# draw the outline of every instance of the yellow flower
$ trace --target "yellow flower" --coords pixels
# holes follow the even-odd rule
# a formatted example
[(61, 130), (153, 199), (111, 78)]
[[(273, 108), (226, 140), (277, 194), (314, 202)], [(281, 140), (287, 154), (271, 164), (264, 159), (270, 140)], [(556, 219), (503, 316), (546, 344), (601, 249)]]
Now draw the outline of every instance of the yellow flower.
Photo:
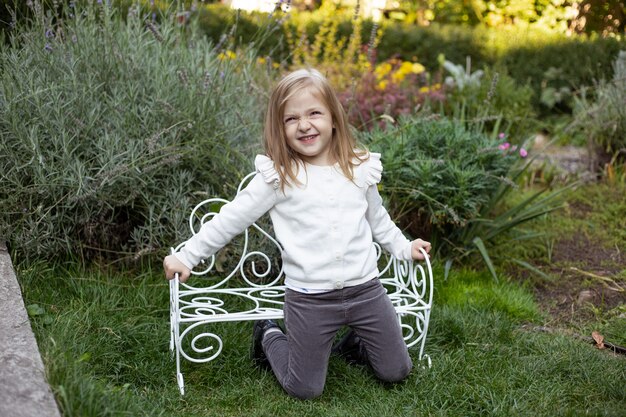
[(392, 68), (391, 64), (387, 62), (381, 64), (376, 66), (374, 72), (376, 76), (377, 80), (381, 80), (384, 78), (391, 72)]
[(236, 54), (232, 51), (230, 50), (226, 50), (228, 51), (222, 52), (218, 55), (218, 59), (222, 60), (229, 59), (234, 59), (236, 58)]
[(441, 89), (441, 85), (440, 83), (436, 83), (431, 86), (424, 86), (419, 89), (419, 92), (422, 93), (427, 93), (432, 91), (436, 91)]
[(383, 80), (378, 83), (378, 87), (380, 90), (384, 90), (386, 87), (388, 82), (387, 80)]
[(412, 66), (412, 72), (415, 74), (419, 74), (425, 71), (425, 67), (422, 65), (418, 63), (413, 63)]
[(413, 71), (413, 65), (412, 63), (407, 61), (403, 61), (399, 69), (401, 71), (407, 74)]
[(401, 82), (408, 74), (412, 72), (412, 65), (409, 61), (404, 61), (400, 66), (392, 75), (392, 81), (397, 84)]

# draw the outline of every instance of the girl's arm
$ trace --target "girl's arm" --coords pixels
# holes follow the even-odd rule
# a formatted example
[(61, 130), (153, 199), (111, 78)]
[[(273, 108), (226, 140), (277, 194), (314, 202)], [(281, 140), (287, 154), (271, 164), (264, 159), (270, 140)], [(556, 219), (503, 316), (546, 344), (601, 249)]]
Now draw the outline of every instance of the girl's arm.
[(374, 240), (395, 257), (402, 260), (409, 260), (414, 259), (413, 252), (413, 244), (403, 234), (393, 221), (382, 203), (382, 199), (378, 191), (376, 184), (372, 184), (368, 188), (366, 195), (368, 206), (366, 213), (366, 218), (371, 228)]
[[(231, 241), (234, 237), (238, 235), (269, 210), (276, 202), (276, 190), (273, 184), (266, 182), (261, 174), (257, 173), (248, 186), (239, 193), (233, 200), (222, 207), (219, 213), (208, 222), (204, 224), (198, 233), (189, 239), (181, 250), (173, 255), (180, 263), (190, 269), (197, 265), (202, 260), (212, 255)], [(176, 266), (180, 267), (173, 259), (168, 257), (170, 262)], [(173, 278), (168, 276), (166, 267), (166, 278)]]

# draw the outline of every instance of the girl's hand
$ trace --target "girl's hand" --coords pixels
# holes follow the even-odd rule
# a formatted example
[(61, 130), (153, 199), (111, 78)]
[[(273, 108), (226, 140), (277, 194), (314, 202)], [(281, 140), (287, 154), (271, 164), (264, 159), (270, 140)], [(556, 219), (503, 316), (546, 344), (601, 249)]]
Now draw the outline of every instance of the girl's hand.
[(420, 248), (424, 249), (427, 253), (429, 253), (431, 249), (431, 243), (423, 240), (421, 239), (417, 239), (413, 241), (412, 242), (412, 249), (411, 254), (413, 259), (416, 260), (424, 260), (424, 255), (421, 253)]
[(180, 282), (185, 282), (189, 277), (192, 271), (188, 268), (173, 255), (169, 255), (164, 258), (163, 264), (166, 278), (169, 280), (173, 279), (176, 273), (178, 273)]

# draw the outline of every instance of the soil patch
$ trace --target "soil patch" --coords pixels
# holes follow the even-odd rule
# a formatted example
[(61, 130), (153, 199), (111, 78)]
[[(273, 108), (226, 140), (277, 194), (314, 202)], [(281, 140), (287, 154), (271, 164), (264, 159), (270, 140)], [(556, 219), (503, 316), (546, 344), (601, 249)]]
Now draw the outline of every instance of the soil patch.
[[(566, 235), (557, 240), (553, 246), (550, 264), (537, 265), (541, 270), (556, 278), (551, 281), (542, 281), (535, 284), (534, 291), (536, 299), (545, 312), (549, 313), (553, 325), (558, 326), (578, 325), (598, 318), (599, 313), (603, 313), (626, 303), (626, 278), (623, 271), (626, 270), (626, 248), (603, 248), (601, 240), (582, 231), (571, 237)], [(547, 140), (539, 134), (535, 141), (536, 149), (543, 148), (536, 162), (537, 166), (540, 170), (553, 170), (561, 179), (576, 178), (585, 182), (594, 182), (597, 178), (597, 168), (602, 165), (602, 157), (585, 147), (563, 146), (546, 146)], [(568, 202), (567, 215), (574, 219), (587, 219), (592, 216), (597, 200), (592, 198), (591, 202), (577, 199)], [(623, 191), (610, 188), (597, 197), (614, 202), (623, 201)], [(611, 233), (611, 229), (604, 232)]]
[(544, 310), (549, 313), (555, 324), (579, 324), (584, 321), (592, 320), (597, 312), (605, 312), (626, 303), (626, 283), (617, 276), (625, 268), (626, 260), (626, 255), (617, 248), (609, 249), (598, 246), (596, 242), (591, 241), (582, 233), (573, 238), (564, 238), (556, 242), (553, 251), (552, 263), (540, 268), (555, 277), (555, 281), (541, 282), (535, 286), (534, 291), (537, 300)]

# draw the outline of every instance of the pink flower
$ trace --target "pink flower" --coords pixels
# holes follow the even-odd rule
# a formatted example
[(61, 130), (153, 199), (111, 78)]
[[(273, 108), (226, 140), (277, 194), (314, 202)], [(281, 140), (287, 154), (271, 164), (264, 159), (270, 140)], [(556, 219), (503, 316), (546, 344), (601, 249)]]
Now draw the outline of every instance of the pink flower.
[(504, 132), (502, 132), (498, 134), (498, 138), (502, 140), (503, 139), (507, 136), (506, 135)]
[(517, 150), (517, 145), (513, 145), (515, 146), (512, 146), (511, 151), (514, 152)]
[(498, 147), (499, 149), (504, 151), (509, 149), (510, 145), (510, 143), (506, 142), (504, 143), (499, 145)]
[(523, 148), (520, 148), (520, 149), (519, 153), (522, 158), (526, 158), (528, 154), (527, 150)]

